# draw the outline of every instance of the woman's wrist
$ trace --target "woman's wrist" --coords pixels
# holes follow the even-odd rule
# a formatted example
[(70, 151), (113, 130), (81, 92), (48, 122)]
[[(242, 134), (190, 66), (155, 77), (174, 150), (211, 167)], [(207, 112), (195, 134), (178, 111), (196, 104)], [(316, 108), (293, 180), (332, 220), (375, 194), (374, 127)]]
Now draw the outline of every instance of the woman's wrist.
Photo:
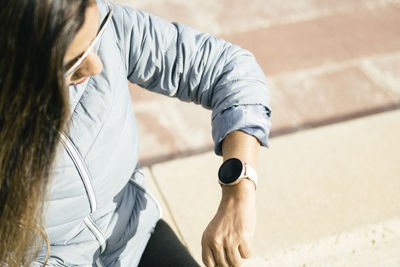
[(222, 200), (229, 198), (240, 199), (250, 197), (255, 197), (256, 193), (255, 186), (253, 182), (248, 179), (244, 178), (238, 184), (232, 185), (223, 185), (222, 188)]

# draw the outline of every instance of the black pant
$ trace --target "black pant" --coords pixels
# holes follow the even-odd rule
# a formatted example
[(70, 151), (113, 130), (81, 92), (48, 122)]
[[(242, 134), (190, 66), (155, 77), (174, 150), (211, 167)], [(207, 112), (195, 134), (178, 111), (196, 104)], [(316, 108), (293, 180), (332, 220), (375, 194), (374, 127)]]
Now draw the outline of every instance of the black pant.
[(139, 267), (201, 267), (194, 259), (190, 254), (188, 250), (180, 241), (174, 232), (167, 223), (163, 220), (159, 220), (156, 225), (155, 230), (150, 239), (140, 260)]

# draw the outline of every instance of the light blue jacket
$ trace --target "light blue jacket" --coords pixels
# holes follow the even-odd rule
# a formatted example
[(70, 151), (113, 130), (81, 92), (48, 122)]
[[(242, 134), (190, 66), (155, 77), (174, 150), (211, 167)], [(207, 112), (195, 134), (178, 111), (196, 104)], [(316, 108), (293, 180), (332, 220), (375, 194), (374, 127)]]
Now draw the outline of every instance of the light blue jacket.
[[(270, 126), (269, 96), (264, 75), (251, 53), (211, 35), (203, 34), (177, 23), (171, 23), (131, 8), (114, 5), (113, 17), (98, 45), (94, 48), (104, 64), (103, 73), (89, 79), (81, 85), (69, 87), (70, 113), (70, 132), (64, 132), (58, 149), (54, 173), (46, 200), (45, 225), (51, 244), (49, 266), (136, 266), (142, 254), (157, 220), (162, 216), (158, 202), (145, 190), (145, 178), (138, 163), (138, 132), (128, 87), (128, 80), (149, 90), (182, 100), (194, 102), (212, 110), (212, 133), (215, 144), (215, 152), (221, 155), (221, 141), (230, 132), (241, 129), (255, 136), (266, 146)], [(109, 7), (99, 0), (98, 5), (102, 18), (106, 15)], [(45, 257), (46, 247), (31, 266), (40, 266)]]

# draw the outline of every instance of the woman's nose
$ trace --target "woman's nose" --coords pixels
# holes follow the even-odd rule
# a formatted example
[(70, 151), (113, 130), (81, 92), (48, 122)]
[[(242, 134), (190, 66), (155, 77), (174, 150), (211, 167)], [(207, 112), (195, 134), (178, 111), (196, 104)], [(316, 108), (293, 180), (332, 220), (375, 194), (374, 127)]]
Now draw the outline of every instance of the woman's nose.
[(92, 76), (101, 73), (103, 66), (103, 65), (98, 55), (91, 51), (84, 60), (79, 68), (78, 67), (77, 74), (80, 76)]

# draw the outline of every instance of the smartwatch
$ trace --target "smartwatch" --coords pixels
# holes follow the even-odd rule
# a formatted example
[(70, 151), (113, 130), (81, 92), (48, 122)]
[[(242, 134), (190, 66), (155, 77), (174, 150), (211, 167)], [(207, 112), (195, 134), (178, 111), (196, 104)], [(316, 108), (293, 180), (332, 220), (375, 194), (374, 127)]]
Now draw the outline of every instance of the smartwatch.
[(243, 162), (239, 159), (235, 158), (230, 158), (223, 163), (219, 169), (218, 173), (219, 181), (220, 185), (234, 185), (238, 184), (241, 180), (246, 178), (253, 182), (256, 189), (258, 180), (256, 171), (247, 163)]

